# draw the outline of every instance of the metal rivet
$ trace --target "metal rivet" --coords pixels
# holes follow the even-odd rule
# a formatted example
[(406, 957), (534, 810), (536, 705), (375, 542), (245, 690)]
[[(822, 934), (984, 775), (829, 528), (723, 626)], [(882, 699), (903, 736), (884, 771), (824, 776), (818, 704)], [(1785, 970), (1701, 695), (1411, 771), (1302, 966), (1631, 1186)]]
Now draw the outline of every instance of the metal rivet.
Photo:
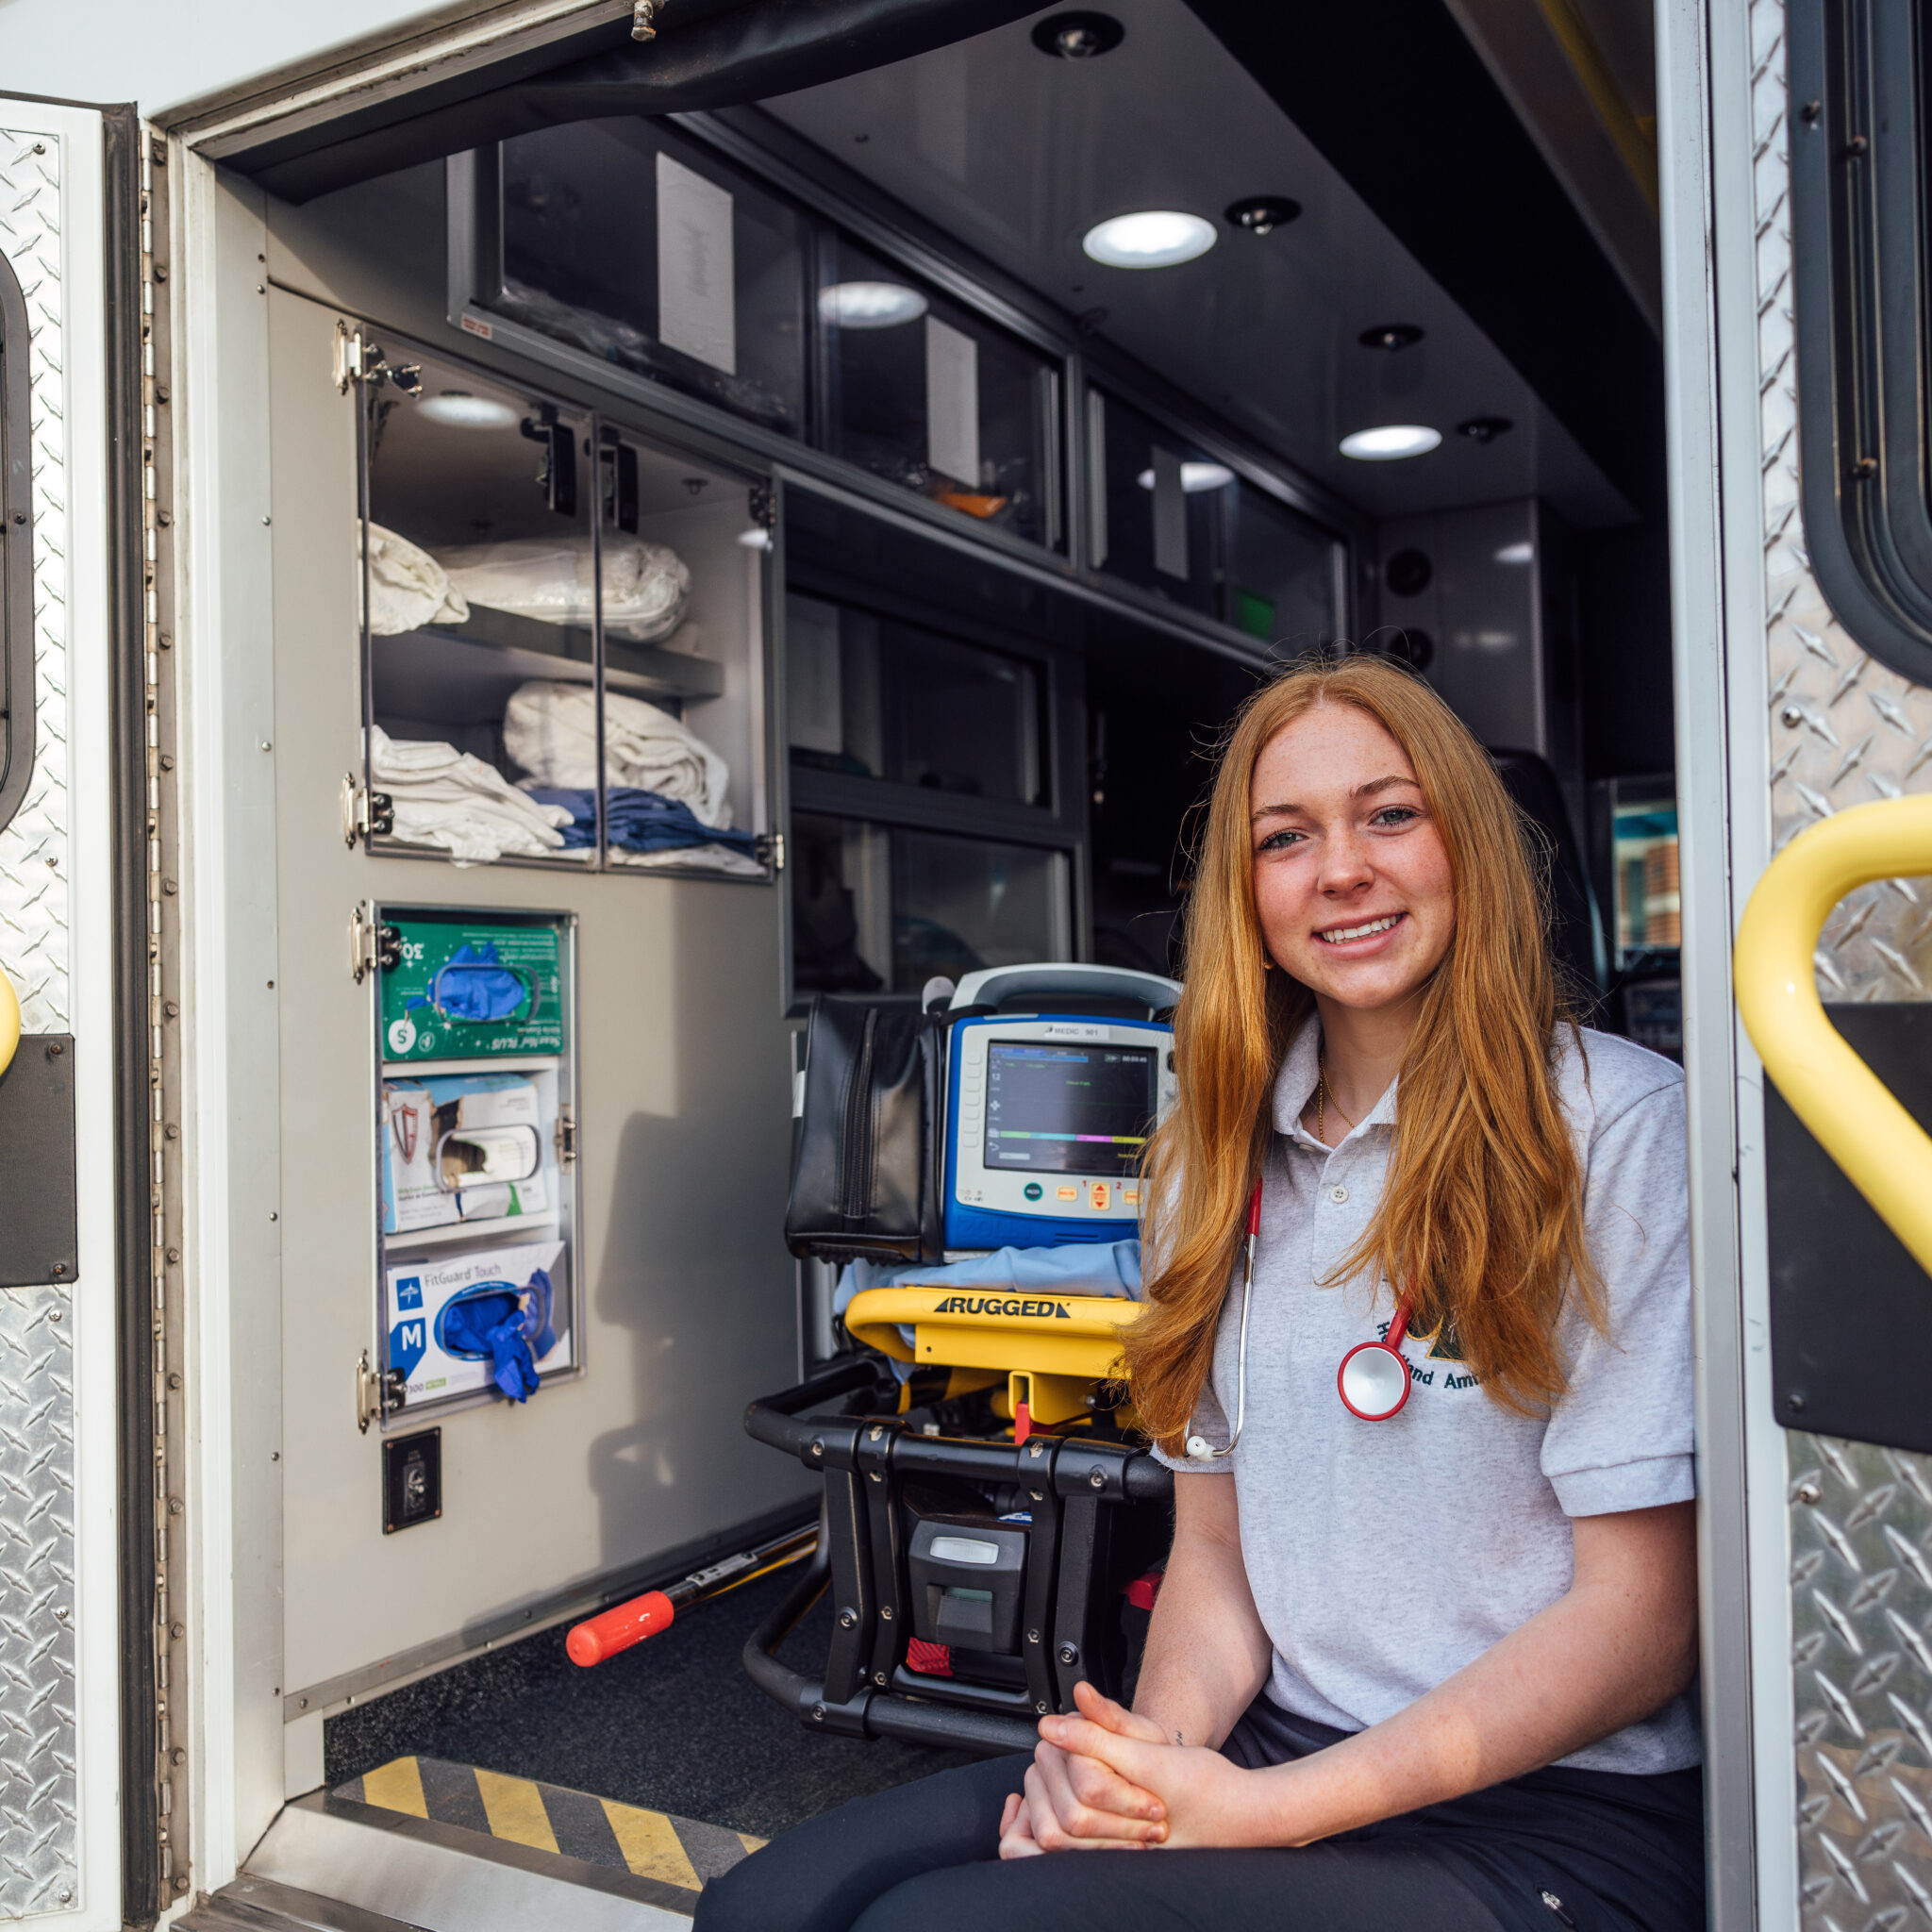
[(869, 1473), (871, 1481), (877, 1484), (883, 1480), (881, 1473), (874, 1471)]
[(879, 1614), (882, 1621), (891, 1622), (893, 1617), (893, 1610), (891, 1605), (881, 1606)]
[(178, 1139), (180, 1130), (177, 1124), (172, 1123), (167, 1124), (164, 1130), (165, 1139), (172, 1141)]
[(1058, 1657), (1060, 1663), (1069, 1666), (1076, 1664), (1079, 1657), (1078, 1649), (1073, 1642), (1064, 1642), (1058, 1647)]
[(813, 1723), (822, 1723), (826, 1716), (825, 1707), (823, 1704), (817, 1704), (813, 1706), (810, 1715)]
[(1787, 728), (1796, 728), (1805, 722), (1805, 714), (1801, 708), (1794, 704), (1787, 704), (1779, 713), (1780, 721)]
[(1026, 1640), (1029, 1643), (1036, 1644), (1040, 1643), (1041, 1640), (1041, 1632), (1037, 1629), (1028, 1630)]
[(55, 1262), (51, 1268), (51, 1274), (56, 1278), (61, 1278), (65, 1276), (68, 1271), (65, 1262)]
[(1796, 1500), (1807, 1505), (1817, 1505), (1822, 1497), (1822, 1489), (1816, 1482), (1807, 1480), (1800, 1484), (1794, 1491)]
[(869, 1430), (869, 1440), (874, 1442), (881, 1441), (884, 1432), (881, 1424), (874, 1424)]
[(1039, 1503), (1044, 1500), (1043, 1491), (1032, 1490), (1028, 1491), (1031, 1502)]
[(881, 1671), (874, 1674), (874, 1682), (881, 1688), (887, 1687), (889, 1681), (887, 1674)]
[(167, 1386), (174, 1391), (179, 1391), (183, 1385), (183, 1378), (179, 1372), (171, 1372), (167, 1378)]
[(178, 882), (171, 877), (163, 880), (163, 891), (165, 895), (174, 896), (178, 892)]
[(279, 1217), (277, 1211), (271, 1210), (268, 1216), (269, 1221), (272, 1223), (277, 1222)]
[(1045, 1715), (1049, 1713), (1050, 1707), (1048, 1703), (1044, 1700), (1041, 1700), (1036, 1703), (1036, 1709), (1039, 1714)]
[(809, 1445), (809, 1454), (815, 1457), (823, 1457), (824, 1451), (824, 1446), (822, 1440), (814, 1440)]
[(64, 1051), (63, 1045), (58, 1041), (53, 1041), (48, 1043), (47, 1052), (47, 1058), (56, 1058), (61, 1057)]
[(857, 1625), (858, 1619), (858, 1611), (854, 1607), (847, 1607), (840, 1610), (838, 1619), (841, 1627), (851, 1629)]
[(170, 1247), (165, 1252), (165, 1258), (169, 1264), (178, 1264), (181, 1259), (181, 1251), (176, 1247)]
[[(59, 1323), (63, 1318), (62, 1310), (55, 1309), (49, 1312), (49, 1321)], [(56, 1264), (54, 1272), (58, 1274), (63, 1272), (63, 1264)]]
[(1806, 1396), (1801, 1392), (1792, 1392), (1786, 1397), (1787, 1407), (1793, 1412), (1803, 1411), (1806, 1407)]
[(1106, 1481), (1105, 1471), (1100, 1467), (1095, 1467), (1090, 1471), (1088, 1479), (1091, 1487), (1097, 1489), (1104, 1487)]
[(170, 1497), (168, 1504), (168, 1513), (172, 1516), (177, 1516), (183, 1512), (184, 1505), (179, 1497)]
[(28, 520), (25, 511), (15, 511), (12, 516), (12, 523), (17, 526), (25, 525)]

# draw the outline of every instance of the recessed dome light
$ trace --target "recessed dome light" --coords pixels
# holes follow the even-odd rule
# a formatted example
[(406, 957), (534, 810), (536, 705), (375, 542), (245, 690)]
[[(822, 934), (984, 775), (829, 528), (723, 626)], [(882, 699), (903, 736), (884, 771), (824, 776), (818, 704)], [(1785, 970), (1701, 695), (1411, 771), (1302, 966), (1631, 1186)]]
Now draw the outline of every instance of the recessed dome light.
[(1301, 205), (1289, 196), (1256, 196), (1231, 204), (1224, 211), (1225, 220), (1256, 236), (1264, 236), (1296, 220), (1302, 212)]
[(853, 281), (832, 285), (819, 291), (818, 309), (821, 320), (831, 325), (859, 330), (888, 328), (908, 323), (924, 314), (928, 306), (925, 295), (906, 285), (876, 281)]
[(1094, 58), (1117, 47), (1125, 36), (1120, 21), (1104, 13), (1082, 10), (1057, 14), (1038, 23), (1031, 35), (1034, 45), (1041, 51), (1060, 58), (1081, 60)]
[(422, 399), (418, 406), (421, 414), (443, 425), (468, 429), (495, 430), (512, 427), (519, 422), (520, 412), (504, 402), (460, 391), (445, 391)]
[(1200, 216), (1179, 211), (1151, 210), (1120, 215), (1096, 225), (1083, 237), (1083, 250), (1091, 258), (1105, 265), (1131, 269), (1148, 269), (1178, 264), (1197, 258), (1211, 249), (1217, 238), (1213, 225)]
[(1339, 445), (1341, 455), (1354, 459), (1367, 461), (1389, 461), (1416, 457), (1435, 450), (1442, 441), (1441, 433), (1429, 426), (1415, 425), (1388, 425), (1359, 430), (1343, 438)]
[[(1185, 493), (1198, 493), (1224, 487), (1235, 480), (1235, 472), (1222, 464), (1202, 460), (1183, 462), (1180, 467), (1181, 486)], [(1140, 473), (1137, 480), (1141, 488), (1151, 491), (1155, 488), (1156, 478), (1152, 467)]]
[(1524, 540), (1502, 546), (1493, 553), (1493, 560), (1499, 564), (1513, 566), (1528, 565), (1535, 560), (1535, 550), (1532, 541)]

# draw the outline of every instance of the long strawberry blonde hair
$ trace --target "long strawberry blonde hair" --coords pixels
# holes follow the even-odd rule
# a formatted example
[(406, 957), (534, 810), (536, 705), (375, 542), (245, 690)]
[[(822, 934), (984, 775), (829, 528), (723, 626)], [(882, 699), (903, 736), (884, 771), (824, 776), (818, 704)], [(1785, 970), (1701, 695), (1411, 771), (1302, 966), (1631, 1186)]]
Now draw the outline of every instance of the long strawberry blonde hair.
[(1315, 1010), (1311, 992), (1283, 971), (1268, 971), (1254, 893), (1250, 795), (1258, 757), (1279, 731), (1318, 706), (1350, 706), (1378, 721), (1407, 754), (1450, 860), (1457, 924), (1448, 951), (1422, 992), (1417, 1021), (1399, 1072), (1396, 1133), (1385, 1191), (1371, 1225), (1331, 1279), (1347, 1281), (1367, 1266), (1411, 1295), (1411, 1333), (1453, 1332), (1458, 1352), (1501, 1407), (1536, 1413), (1561, 1394), (1566, 1373), (1554, 1330), (1567, 1294), (1601, 1327), (1601, 1287), (1584, 1239), (1581, 1172), (1557, 1093), (1553, 1063), (1562, 1008), (1547, 939), (1546, 886), (1530, 859), (1532, 833), (1477, 741), (1421, 679), (1381, 658), (1354, 656), (1294, 668), (1257, 691), (1235, 720), (1223, 748), (1203, 829), (1186, 921), (1184, 991), (1174, 1019), (1177, 1102), (1147, 1150), (1148, 1309), (1126, 1333), (1127, 1374), (1142, 1427), (1169, 1453), (1177, 1453), (1209, 1370), (1217, 1325), (1245, 1233), (1247, 1206), (1273, 1135), (1272, 1087), (1287, 1049)]

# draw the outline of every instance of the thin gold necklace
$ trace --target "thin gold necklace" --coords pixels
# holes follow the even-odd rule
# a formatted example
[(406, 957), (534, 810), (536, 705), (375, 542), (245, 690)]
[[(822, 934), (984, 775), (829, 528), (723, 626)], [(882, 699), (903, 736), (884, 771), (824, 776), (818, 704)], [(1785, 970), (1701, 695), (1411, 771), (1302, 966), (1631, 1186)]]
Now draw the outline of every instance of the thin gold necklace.
[[(1318, 1047), (1318, 1084), (1316, 1093), (1318, 1114), (1317, 1123), (1317, 1139), (1324, 1146), (1327, 1145), (1325, 1135), (1325, 1102), (1326, 1098), (1325, 1065), (1322, 1050)], [(1338, 1112), (1351, 1129), (1357, 1124), (1351, 1120), (1338, 1104)]]

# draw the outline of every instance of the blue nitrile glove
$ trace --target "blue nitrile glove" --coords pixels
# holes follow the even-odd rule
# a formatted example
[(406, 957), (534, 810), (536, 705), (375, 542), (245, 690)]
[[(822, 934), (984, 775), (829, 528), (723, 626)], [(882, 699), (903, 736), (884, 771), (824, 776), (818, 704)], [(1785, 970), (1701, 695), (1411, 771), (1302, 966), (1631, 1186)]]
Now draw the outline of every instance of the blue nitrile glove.
[(525, 1331), (533, 1358), (540, 1360), (551, 1351), (557, 1340), (553, 1324), (554, 1290), (548, 1272), (541, 1268), (534, 1271), (523, 1293), (527, 1300), (524, 1314)]
[(534, 988), (514, 971), (498, 963), (494, 941), (478, 949), (464, 943), (436, 974), (425, 995), (415, 995), (406, 1003), (408, 1009), (424, 1005), (450, 1018), (472, 1023), (501, 1021), (511, 1018), (527, 1004), (534, 1004)]
[(539, 1386), (520, 1296), (506, 1286), (501, 1291), (464, 1297), (446, 1305), (438, 1323), (438, 1341), (447, 1354), (461, 1357), (491, 1360), (493, 1383), (510, 1399), (523, 1403)]

